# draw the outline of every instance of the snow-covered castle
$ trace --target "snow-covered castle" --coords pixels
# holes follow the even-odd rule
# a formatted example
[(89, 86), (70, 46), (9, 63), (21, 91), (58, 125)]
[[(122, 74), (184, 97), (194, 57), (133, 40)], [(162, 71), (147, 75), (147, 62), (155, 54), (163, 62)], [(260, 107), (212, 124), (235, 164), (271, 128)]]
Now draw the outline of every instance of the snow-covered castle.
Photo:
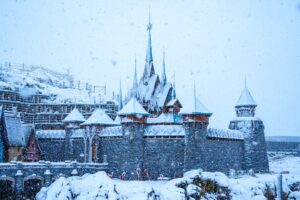
[[(165, 70), (165, 61), (163, 61), (163, 73), (159, 77), (155, 72), (153, 62), (151, 38), (151, 22), (148, 26), (148, 45), (146, 55), (146, 60), (143, 74), (139, 82), (135, 68), (133, 84), (129, 98), (125, 100), (124, 105), (120, 94), (118, 117), (114, 120), (101, 108), (95, 110), (91, 116), (86, 119), (76, 107), (63, 119), (65, 130), (35, 130), (28, 139), (28, 144), (24, 152), (24, 157), (31, 161), (42, 159), (51, 161), (74, 160), (81, 162), (101, 162), (108, 163), (108, 173), (112, 176), (128, 179), (156, 179), (163, 176), (172, 178), (180, 176), (187, 170), (198, 168), (209, 171), (221, 171), (227, 173), (232, 169), (259, 172), (265, 172), (269, 171), (263, 123), (255, 114), (256, 105), (246, 85), (235, 107), (236, 111), (236, 118), (230, 122), (228, 130), (208, 128), (210, 118), (212, 114), (201, 102), (197, 97), (196, 88), (189, 104), (183, 106), (176, 96), (175, 85), (168, 82)], [(1, 114), (2, 132), (5, 132), (6, 115)]]

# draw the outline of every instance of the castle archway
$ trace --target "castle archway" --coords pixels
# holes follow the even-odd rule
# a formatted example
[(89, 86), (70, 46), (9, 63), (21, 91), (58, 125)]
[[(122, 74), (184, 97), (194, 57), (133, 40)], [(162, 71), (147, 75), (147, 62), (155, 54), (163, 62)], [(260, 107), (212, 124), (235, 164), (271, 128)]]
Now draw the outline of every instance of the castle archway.
[(14, 178), (8, 177), (0, 177), (0, 199), (12, 200), (15, 199), (15, 193), (14, 188), (15, 182)]
[(24, 193), (24, 197), (30, 199), (34, 199), (36, 195), (40, 190), (43, 187), (44, 183), (44, 178), (40, 176), (27, 176), (29, 177), (25, 177), (23, 183)]

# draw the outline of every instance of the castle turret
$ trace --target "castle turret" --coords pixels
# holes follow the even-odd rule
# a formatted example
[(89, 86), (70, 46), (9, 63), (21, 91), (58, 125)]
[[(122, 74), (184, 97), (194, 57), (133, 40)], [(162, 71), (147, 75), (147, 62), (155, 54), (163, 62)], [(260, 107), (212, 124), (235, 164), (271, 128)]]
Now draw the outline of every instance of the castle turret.
[[(105, 127), (119, 125), (111, 119), (105, 112), (103, 109), (97, 108), (93, 113), (85, 122), (80, 125), (83, 126), (85, 130), (84, 136), (85, 146), (85, 151), (84, 149), (85, 155), (85, 161), (92, 162), (97, 162), (98, 158), (97, 154), (99, 146), (99, 142), (98, 138), (101, 136), (101, 132)], [(87, 159), (88, 156), (88, 161)]]
[(205, 169), (206, 165), (205, 157), (204, 157), (206, 133), (207, 127), (209, 123), (209, 118), (212, 114), (200, 101), (196, 96), (196, 90), (194, 85), (194, 95), (190, 104), (184, 105), (179, 114), (182, 116), (183, 121), (183, 125), (185, 129), (185, 141), (184, 164), (184, 171), (188, 171), (188, 170), (200, 168)]
[(71, 138), (74, 132), (80, 128), (80, 124), (85, 121), (85, 118), (83, 116), (76, 107), (66, 116), (66, 117), (63, 121), (65, 128), (65, 133), (64, 155), (64, 159), (66, 160), (70, 160), (74, 158), (73, 146)]
[(255, 110), (257, 106), (245, 83), (245, 86), (235, 107), (237, 117), (230, 122), (229, 129), (240, 130), (244, 135), (244, 147), (243, 168), (246, 170), (254, 170), (254, 172), (268, 172), (269, 168), (267, 155), (265, 138), (264, 133), (264, 126), (263, 121), (259, 118), (255, 116)]
[(144, 152), (144, 130), (147, 116), (149, 116), (149, 113), (145, 111), (145, 110), (138, 101), (133, 97), (124, 107), (121, 111), (118, 112), (118, 117), (119, 115), (122, 128), (123, 136), (123, 157), (122, 161), (121, 170), (128, 174), (130, 179), (141, 179), (142, 177), (143, 166)]

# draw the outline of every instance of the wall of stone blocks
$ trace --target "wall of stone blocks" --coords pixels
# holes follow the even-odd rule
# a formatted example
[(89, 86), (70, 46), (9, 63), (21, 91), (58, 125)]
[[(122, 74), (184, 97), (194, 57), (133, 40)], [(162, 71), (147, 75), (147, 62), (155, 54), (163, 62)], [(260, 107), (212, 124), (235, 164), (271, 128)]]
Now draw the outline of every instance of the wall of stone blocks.
[(160, 174), (166, 177), (174, 178), (182, 175), (183, 170), (184, 146), (184, 138), (176, 139), (169, 139), (163, 138), (165, 139), (145, 139), (144, 158), (144, 169), (148, 169), (151, 179), (156, 179)]
[(206, 170), (211, 171), (220, 171), (228, 174), (230, 170), (230, 169), (241, 170), (243, 166), (242, 167), (243, 155), (243, 141), (231, 141), (227, 140), (207, 139), (205, 143), (205, 149), (206, 149), (204, 157), (206, 158), (205, 161)]

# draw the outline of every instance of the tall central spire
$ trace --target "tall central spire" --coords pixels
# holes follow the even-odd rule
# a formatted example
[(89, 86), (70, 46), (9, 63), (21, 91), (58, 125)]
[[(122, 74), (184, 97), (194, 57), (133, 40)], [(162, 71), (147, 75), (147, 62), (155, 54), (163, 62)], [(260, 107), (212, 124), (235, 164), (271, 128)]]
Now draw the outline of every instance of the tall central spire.
[(146, 56), (146, 60), (145, 67), (143, 75), (143, 80), (144, 84), (148, 84), (149, 79), (155, 72), (153, 65), (152, 47), (151, 38), (151, 34), (152, 26), (150, 18), (150, 9), (149, 12), (149, 19), (147, 27), (148, 35), (148, 42)]
[(149, 63), (153, 61), (152, 51), (151, 36), (151, 32), (152, 26), (150, 16), (150, 9), (149, 12), (149, 21), (147, 26), (148, 36), (148, 44), (146, 56), (146, 62)]

